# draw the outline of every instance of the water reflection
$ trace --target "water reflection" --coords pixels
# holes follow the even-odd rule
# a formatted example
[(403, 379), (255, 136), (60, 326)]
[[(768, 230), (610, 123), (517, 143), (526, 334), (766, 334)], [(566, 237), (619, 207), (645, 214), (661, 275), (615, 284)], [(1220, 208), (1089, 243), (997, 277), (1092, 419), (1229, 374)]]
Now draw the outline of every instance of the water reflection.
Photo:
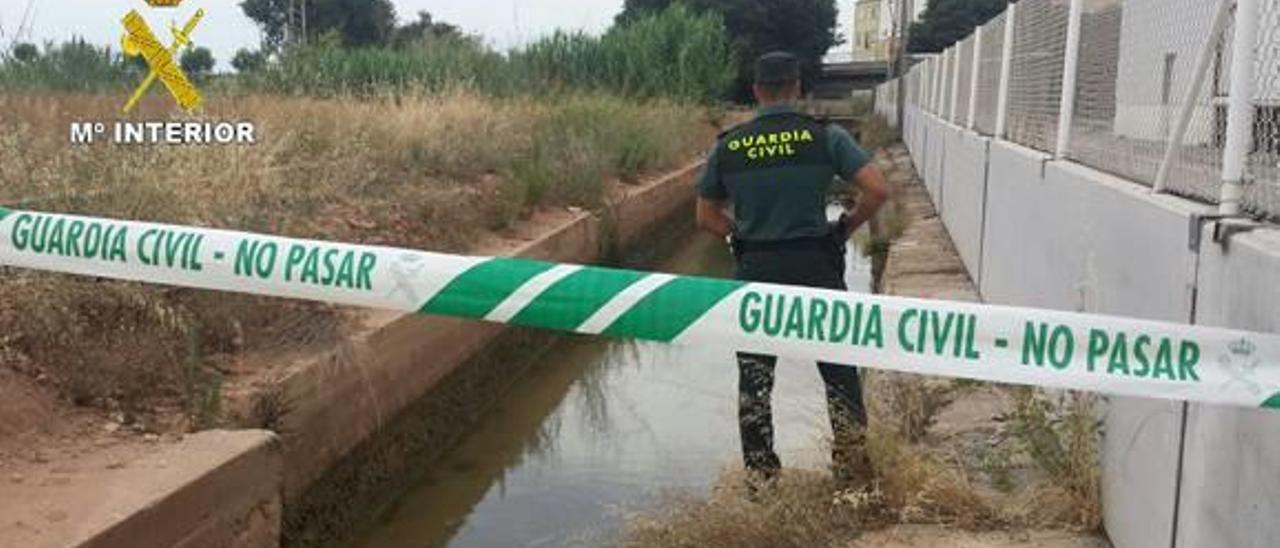
[[(418, 484), (385, 513), (382, 522), (355, 544), (364, 547), (598, 545), (610, 541), (627, 513), (653, 503), (665, 492), (706, 490), (723, 466), (738, 464), (736, 368), (732, 349), (694, 348), (571, 337), (554, 346), (477, 426), (460, 445), (434, 463)], [(820, 442), (827, 427), (822, 383), (813, 364), (781, 360), (773, 403), (778, 450), (787, 466), (821, 467), (827, 458)], [(659, 269), (677, 273), (730, 276), (730, 260), (722, 242), (701, 235), (692, 239)], [(851, 288), (869, 288), (871, 267), (851, 251), (847, 277)]]

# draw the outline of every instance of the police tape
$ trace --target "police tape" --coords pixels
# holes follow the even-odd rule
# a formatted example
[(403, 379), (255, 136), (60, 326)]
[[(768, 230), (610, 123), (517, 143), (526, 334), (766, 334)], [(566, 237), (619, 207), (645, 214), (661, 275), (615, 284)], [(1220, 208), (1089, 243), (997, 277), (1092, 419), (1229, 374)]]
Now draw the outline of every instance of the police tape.
[(872, 295), (828, 290), (544, 262), (523, 259), (472, 257), (393, 248), (305, 240), (221, 230), (0, 209), (0, 265), (107, 278), (465, 318), (571, 332), (769, 354), (915, 373), (1145, 397), (1280, 409), (1280, 336), (1078, 313)]

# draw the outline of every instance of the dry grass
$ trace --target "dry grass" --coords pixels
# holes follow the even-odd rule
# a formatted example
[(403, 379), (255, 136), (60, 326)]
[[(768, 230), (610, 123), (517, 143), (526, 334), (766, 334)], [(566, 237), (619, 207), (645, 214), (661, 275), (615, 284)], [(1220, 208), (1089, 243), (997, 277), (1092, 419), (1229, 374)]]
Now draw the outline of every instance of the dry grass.
[(730, 470), (721, 475), (709, 498), (671, 497), (660, 511), (650, 514), (633, 516), (628, 522), (622, 545), (630, 547), (723, 547), (760, 548), (789, 547), (802, 548), (840, 545), (864, 528), (884, 521), (878, 510), (879, 504), (874, 500), (838, 495), (834, 484), (828, 475), (813, 472), (789, 470), (780, 477), (778, 483), (756, 502), (749, 498), (744, 487), (745, 476), (738, 470)]
[(622, 545), (633, 547), (806, 547), (845, 546), (863, 532), (899, 523), (937, 523), (969, 529), (993, 522), (996, 512), (978, 495), (963, 472), (941, 462), (905, 442), (899, 434), (883, 427), (873, 427), (868, 434), (868, 450), (876, 476), (871, 491), (841, 491), (828, 473), (804, 470), (786, 470), (775, 486), (754, 499), (748, 496), (743, 472), (735, 468), (722, 473), (709, 498), (671, 496), (659, 510), (630, 517)]
[[(713, 131), (695, 107), (663, 102), (641, 104), (600, 96), (566, 96), (554, 101), (488, 99), (462, 92), (363, 101), (228, 95), (210, 102), (209, 118), (255, 121), (260, 143), (253, 147), (117, 147), (104, 144), (76, 147), (66, 144), (70, 122), (115, 119), (121, 97), (89, 94), (5, 94), (0, 102), (0, 128), (0, 204), (39, 210), (237, 229), (293, 236), (452, 251), (464, 250), (484, 231), (500, 229), (546, 205), (596, 206), (612, 185), (681, 164), (708, 142)], [(182, 410), (190, 428), (216, 423), (222, 378), (239, 371), (252, 353), (329, 343), (343, 330), (343, 316), (334, 308), (261, 298), (169, 289), (9, 270), (0, 277), (0, 366), (22, 371), (49, 384), (74, 403), (123, 412), (141, 421), (170, 409)], [(167, 99), (155, 95), (144, 102), (135, 116), (148, 120), (169, 116)]]
[(1028, 455), (1047, 476), (1047, 480), (1037, 487), (1039, 499), (1048, 502), (1035, 505), (1046, 511), (1030, 517), (1032, 521), (1049, 522), (1084, 530), (1096, 530), (1101, 526), (1102, 514), (1100, 467), (1098, 463), (1101, 423), (1096, 407), (1097, 397), (1088, 393), (1068, 392), (1052, 397), (1043, 391), (1020, 388), (1017, 392), (1017, 406), (1012, 417), (1011, 431), (1022, 443)]
[(991, 503), (980, 496), (966, 470), (952, 462), (943, 461), (929, 451), (907, 442), (901, 434), (886, 428), (873, 426), (868, 436), (868, 449), (879, 480), (878, 489), (882, 494), (886, 508), (890, 510), (899, 523), (941, 523), (966, 528), (971, 528), (993, 523), (996, 517)]
[(908, 443), (918, 443), (922, 441), (936, 420), (937, 414), (952, 401), (949, 395), (950, 387), (939, 383), (930, 383), (916, 375), (887, 372), (876, 372), (875, 377), (876, 396), (883, 401), (887, 410), (881, 414)]
[[(869, 430), (867, 449), (876, 475), (871, 491), (841, 492), (827, 472), (785, 470), (779, 485), (754, 501), (746, 494), (744, 473), (736, 468), (722, 473), (710, 497), (672, 496), (656, 511), (630, 517), (623, 544), (631, 547), (682, 546), (764, 547), (783, 546), (849, 546), (860, 534), (898, 524), (936, 524), (960, 530), (1016, 530), (1047, 529), (1091, 533), (1100, 527), (1099, 481), (1096, 446), (1097, 428), (1089, 398), (1069, 396), (1062, 407), (1019, 406), (1018, 417), (1011, 417), (1013, 435), (998, 447), (1008, 460), (999, 466), (1011, 468), (1033, 467), (1019, 477), (1023, 482), (1004, 490), (993, 487), (983, 471), (971, 469), (961, 447), (933, 437), (914, 444), (903, 434), (895, 405), (921, 403), (916, 399), (872, 402), (872, 425)], [(921, 409), (916, 416), (931, 414)], [(910, 378), (895, 380), (905, 384)]]

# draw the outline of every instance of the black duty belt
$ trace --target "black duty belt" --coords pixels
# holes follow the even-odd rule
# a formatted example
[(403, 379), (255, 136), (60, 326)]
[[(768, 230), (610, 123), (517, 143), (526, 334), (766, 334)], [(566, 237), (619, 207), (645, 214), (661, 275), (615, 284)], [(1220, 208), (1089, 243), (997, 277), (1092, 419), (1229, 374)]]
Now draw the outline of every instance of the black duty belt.
[(734, 239), (732, 244), (735, 254), (789, 251), (814, 251), (831, 252), (840, 248), (832, 236), (815, 236), (782, 240), (764, 241), (753, 241)]

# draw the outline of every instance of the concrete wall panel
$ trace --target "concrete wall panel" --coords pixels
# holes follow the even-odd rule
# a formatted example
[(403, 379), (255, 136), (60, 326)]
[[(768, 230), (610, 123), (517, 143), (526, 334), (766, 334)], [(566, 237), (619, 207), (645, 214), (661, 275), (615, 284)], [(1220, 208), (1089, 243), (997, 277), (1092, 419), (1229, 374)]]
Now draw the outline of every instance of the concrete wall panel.
[[(1196, 257), (1187, 244), (1187, 227), (1192, 214), (1206, 209), (1181, 199), (1153, 195), (1137, 185), (1071, 163), (1055, 162), (1046, 166), (1046, 186), (1070, 186), (1088, 193), (1081, 219), (1067, 220), (1064, 228), (1080, 232), (1084, 256), (1078, 284), (1082, 311), (1185, 323), (1191, 319)], [(1178, 457), (1183, 405), (1179, 402), (1134, 398), (1110, 398), (1107, 406), (1103, 453), (1103, 503), (1106, 528), (1117, 547), (1162, 548), (1170, 546), (1175, 509)]]
[(947, 131), (947, 155), (944, 169), (946, 181), (942, 198), (942, 219), (972, 279), (979, 280), (981, 276), (981, 255), (983, 212), (985, 205), (986, 168), (988, 139), (963, 131)]
[(1080, 304), (1076, 287), (1079, 277), (1077, 273), (1084, 255), (1075, 231), (1067, 230), (1067, 222), (1080, 216), (1084, 194), (1076, 189), (1047, 186), (1043, 177), (1044, 164), (1049, 157), (1033, 150), (1002, 142), (991, 142), (989, 155), (991, 175), (987, 182), (986, 226), (983, 247), (981, 290), (985, 300), (994, 303), (1071, 310), (1078, 310)]
[(1078, 308), (1084, 311), (1174, 322), (1188, 322), (1191, 318), (1193, 289), (1195, 284), (1196, 254), (1189, 248), (1187, 231), (1192, 215), (1209, 213), (1212, 208), (1169, 196), (1152, 194), (1145, 188), (1082, 166), (1065, 162), (1052, 162), (1046, 166), (1045, 181), (1047, 187), (1072, 189), (1062, 194), (1085, 193), (1086, 199), (1076, 218), (1057, 216), (1065, 231), (1076, 232), (1081, 241), (1084, 259), (1078, 284), (1080, 295)]
[(945, 147), (946, 142), (945, 134), (950, 130), (945, 124), (934, 122), (928, 130), (926, 140), (926, 152), (924, 183), (936, 208), (939, 204), (944, 185), (944, 165), (946, 152)]
[[(1188, 416), (1183, 483), (1177, 546), (1271, 547), (1280, 542), (1280, 483), (1280, 412), (1194, 404)], [(1280, 267), (1280, 230), (1268, 229), (1234, 236), (1226, 248), (1212, 242), (1210, 227), (1206, 227), (1202, 241), (1197, 313), (1198, 323), (1265, 332), (1280, 332), (1280, 284), (1276, 283)], [(1260, 391), (1280, 392), (1280, 387), (1260, 387)]]
[[(1194, 214), (1211, 213), (1214, 208), (1169, 196), (1154, 195), (1139, 185), (1008, 143), (991, 141), (984, 156), (975, 152), (982, 140), (929, 116), (917, 112), (916, 158), (931, 194), (940, 202), (941, 216), (972, 274), (973, 245), (981, 246), (980, 287), (987, 302), (1109, 314), (1176, 322), (1196, 320), (1200, 323), (1269, 332), (1280, 332), (1280, 284), (1274, 283), (1280, 268), (1280, 230), (1261, 230), (1235, 237), (1227, 249), (1213, 243), (1207, 231), (1198, 257), (1188, 244), (1188, 227)], [(1182, 402), (1112, 397), (1107, 404), (1103, 450), (1104, 518), (1111, 540), (1120, 548), (1224, 546), (1254, 547), (1273, 546), (1280, 537), (1280, 473), (1280, 413), (1195, 405), (1184, 415)], [(987, 170), (985, 203), (973, 182), (979, 166)], [(973, 229), (985, 208), (985, 229)], [(1280, 387), (1259, 387), (1260, 394), (1280, 391)], [(1185, 448), (1181, 475), (1178, 454)]]

